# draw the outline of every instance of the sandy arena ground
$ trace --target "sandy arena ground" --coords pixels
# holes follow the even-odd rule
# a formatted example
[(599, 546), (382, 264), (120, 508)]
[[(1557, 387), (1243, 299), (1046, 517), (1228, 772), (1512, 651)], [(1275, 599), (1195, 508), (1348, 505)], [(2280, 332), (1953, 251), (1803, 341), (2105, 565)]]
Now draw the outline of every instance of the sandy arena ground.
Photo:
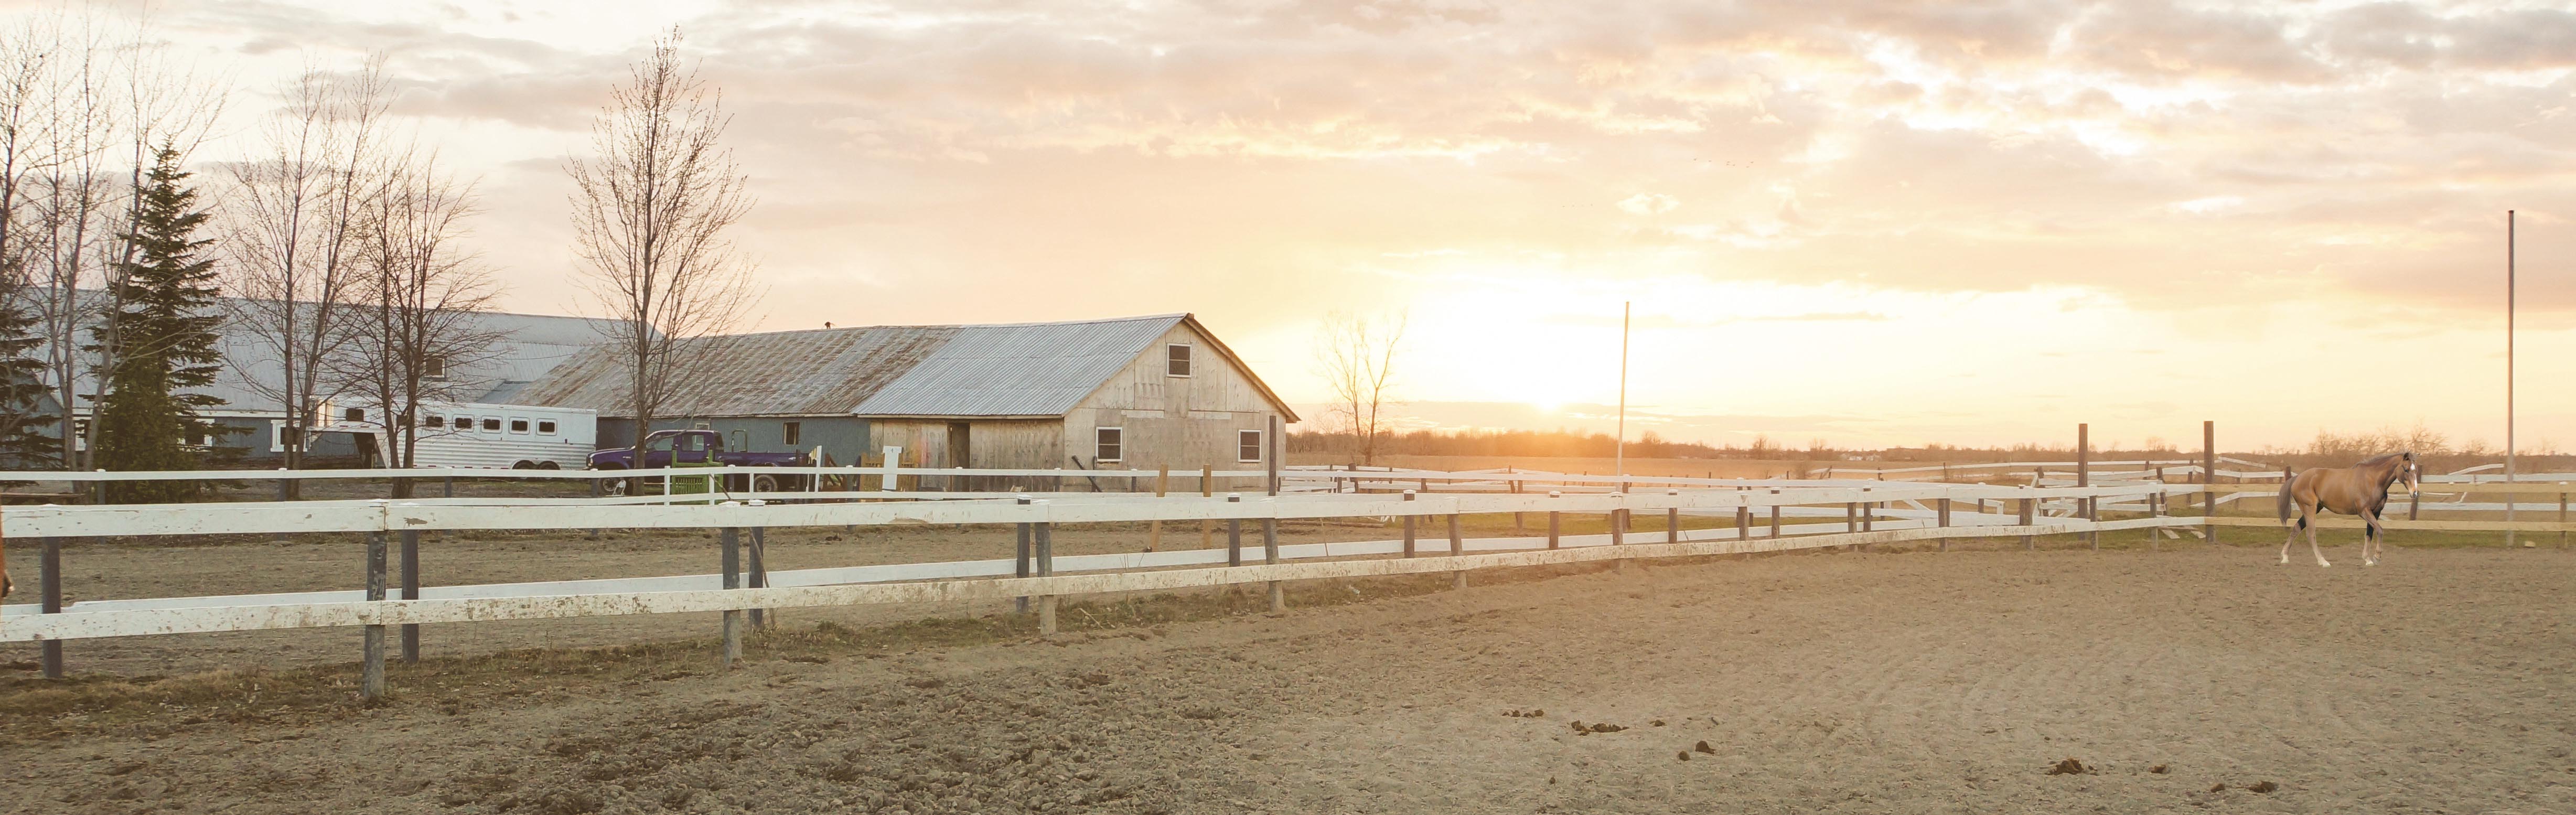
[[(1587, 574), (1261, 616), (809, 663), (764, 659), (738, 671), (563, 683), (538, 693), (409, 692), (383, 707), (254, 724), (207, 723), (132, 733), (68, 723), (66, 734), (11, 743), (0, 766), (0, 812), (1354, 812), (2576, 812), (2576, 557), (2559, 550), (2394, 550), (2381, 568), (2273, 566), (2268, 548), (2198, 548), (2185, 551), (1793, 555)], [(1573, 721), (1626, 728), (1578, 736)], [(2069, 757), (2089, 773), (2046, 774)]]

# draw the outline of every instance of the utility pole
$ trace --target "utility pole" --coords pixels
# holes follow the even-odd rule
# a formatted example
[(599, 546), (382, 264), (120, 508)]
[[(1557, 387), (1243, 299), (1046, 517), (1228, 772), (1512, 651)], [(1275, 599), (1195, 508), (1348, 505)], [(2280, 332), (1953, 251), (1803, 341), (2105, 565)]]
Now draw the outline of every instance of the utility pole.
[[(2516, 474), (2514, 397), (2515, 351), (2515, 210), (2508, 210), (2508, 257), (2507, 272), (2508, 292), (2507, 331), (2506, 412), (2504, 480), (2509, 484), (2514, 483)], [(2515, 519), (2516, 495), (2508, 491), (2506, 505), (2505, 520), (2510, 525)], [(2512, 548), (2518, 537), (2514, 530), (2508, 529), (2506, 533), (2506, 545)]]
[(1628, 492), (1628, 486), (1624, 479), (1624, 447), (1625, 385), (1627, 377), (1631, 303), (1623, 301), (1622, 340), (1621, 344), (1617, 431), (1618, 435), (1614, 453), (1614, 474), (1621, 477), (1618, 488), (1621, 493)]

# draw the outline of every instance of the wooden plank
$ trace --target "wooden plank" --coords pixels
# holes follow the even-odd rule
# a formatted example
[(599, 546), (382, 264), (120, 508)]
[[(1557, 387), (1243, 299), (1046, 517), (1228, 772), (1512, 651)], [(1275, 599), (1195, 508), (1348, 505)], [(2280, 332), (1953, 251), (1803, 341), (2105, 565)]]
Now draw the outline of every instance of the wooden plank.
[[(1000, 599), (1023, 594), (1075, 594), (1164, 590), (1280, 580), (1329, 579), (1585, 562), (1624, 558), (1683, 557), (1926, 540), (1942, 536), (1987, 537), (2061, 533), (2069, 529), (2053, 525), (1893, 529), (1870, 532), (1740, 540), (1713, 540), (1456, 555), (1437, 559), (1367, 559), (1000, 579), (949, 580), (907, 583), (707, 590), (574, 596), (403, 600), (346, 603), (149, 610), (42, 615), (14, 623), (0, 640), (15, 641), (246, 630), (556, 618), (891, 603), (942, 602)], [(2102, 531), (2147, 527), (2177, 519), (2131, 519), (2097, 524)]]
[[(362, 677), (360, 694), (363, 699), (379, 699), (385, 694), (386, 626), (380, 623), (365, 625), (363, 633)], [(383, 602), (387, 594), (387, 562), (386, 539), (384, 532), (372, 532), (367, 535), (366, 560), (366, 600)]]

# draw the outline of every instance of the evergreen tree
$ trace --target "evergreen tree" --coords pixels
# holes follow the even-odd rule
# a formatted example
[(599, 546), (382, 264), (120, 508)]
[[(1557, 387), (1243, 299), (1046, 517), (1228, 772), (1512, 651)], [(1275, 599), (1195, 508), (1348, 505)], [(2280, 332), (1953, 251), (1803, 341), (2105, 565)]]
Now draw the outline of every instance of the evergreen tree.
[[(214, 308), (218, 292), (212, 260), (200, 254), (213, 241), (192, 237), (209, 216), (196, 208), (197, 191), (181, 185), (191, 174), (180, 169), (177, 151), (166, 147), (156, 152), (155, 163), (140, 191), (133, 232), (122, 236), (136, 247), (131, 261), (122, 264), (111, 287), (115, 307), (93, 331), (94, 347), (108, 359), (107, 390), (100, 400), (98, 466), (111, 471), (187, 470), (202, 463), (190, 443), (201, 438), (211, 443), (225, 429), (198, 416), (198, 409), (216, 405), (217, 398), (196, 391), (213, 384), (221, 363), (216, 331), (221, 318)], [(175, 502), (191, 499), (203, 486), (193, 481), (111, 482), (108, 499), (118, 503)]]
[[(13, 293), (0, 294), (0, 469), (49, 469), (60, 465), (60, 441), (42, 431), (53, 424), (53, 414), (39, 410), (50, 391), (45, 379), (45, 362), (34, 353), (43, 341), (36, 333), (36, 320)], [(16, 270), (0, 270), (2, 275)]]

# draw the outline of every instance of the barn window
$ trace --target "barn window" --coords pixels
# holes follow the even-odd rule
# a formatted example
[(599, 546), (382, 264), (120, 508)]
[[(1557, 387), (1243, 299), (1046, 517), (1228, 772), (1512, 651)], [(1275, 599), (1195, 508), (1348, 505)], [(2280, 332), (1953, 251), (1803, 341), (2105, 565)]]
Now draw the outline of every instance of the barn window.
[(509, 432), (516, 434), (525, 434), (529, 432), (530, 428), (530, 424), (529, 420), (522, 418), (512, 418), (509, 424)]
[(1192, 375), (1192, 346), (1185, 344), (1168, 344), (1167, 349), (1167, 375), (1177, 377), (1187, 377)]
[(1096, 450), (1095, 463), (1118, 462), (1123, 460), (1123, 428), (1113, 427), (1096, 427)]
[(366, 415), (364, 408), (349, 408), (344, 411), (344, 417), (345, 421), (353, 423), (365, 421)]
[(557, 422), (549, 420), (542, 420), (537, 423), (537, 432), (541, 435), (554, 435), (557, 431)]
[(801, 443), (801, 422), (790, 421), (783, 423), (783, 432), (784, 444), (792, 447)]
[(447, 378), (447, 361), (443, 355), (427, 355), (422, 360), (422, 374), (424, 378), (435, 380)]
[(1238, 430), (1238, 462), (1258, 462), (1263, 460), (1263, 430)]

